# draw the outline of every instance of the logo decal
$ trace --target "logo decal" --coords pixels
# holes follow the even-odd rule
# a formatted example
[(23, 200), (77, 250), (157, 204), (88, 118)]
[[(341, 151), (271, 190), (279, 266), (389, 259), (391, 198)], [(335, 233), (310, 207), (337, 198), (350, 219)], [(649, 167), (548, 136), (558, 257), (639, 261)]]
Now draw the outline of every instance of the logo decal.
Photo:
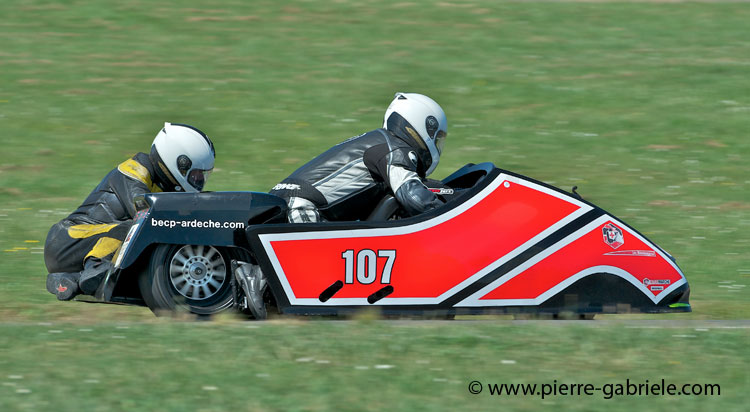
[(672, 282), (668, 279), (659, 279), (651, 280), (653, 279), (644, 278), (643, 280), (643, 284), (647, 286), (652, 285), (668, 285)]
[(67, 291), (68, 288), (64, 286), (63, 287), (61, 283), (56, 289), (57, 289), (57, 291), (62, 293), (63, 292)]
[(624, 256), (647, 257), (657, 257), (656, 252), (649, 250), (625, 250), (621, 251), (616, 251), (605, 253), (603, 255), (616, 256)]
[(280, 183), (276, 185), (270, 190), (297, 190), (301, 189), (301, 186), (297, 184), (287, 183)]
[(430, 191), (438, 195), (450, 195), (454, 194), (454, 190), (450, 188), (429, 188)]
[(439, 128), (439, 122), (434, 116), (430, 115), (425, 120), (426, 132), (427, 130), (428, 136), (432, 139), (434, 139)]
[(417, 166), (417, 156), (415, 152), (414, 151), (410, 151), (408, 154), (408, 156), (410, 160), (413, 164), (415, 166)]
[(624, 244), (624, 238), (622, 230), (613, 224), (609, 223), (604, 225), (602, 229), (603, 234), (603, 238), (606, 243), (614, 249), (618, 248)]

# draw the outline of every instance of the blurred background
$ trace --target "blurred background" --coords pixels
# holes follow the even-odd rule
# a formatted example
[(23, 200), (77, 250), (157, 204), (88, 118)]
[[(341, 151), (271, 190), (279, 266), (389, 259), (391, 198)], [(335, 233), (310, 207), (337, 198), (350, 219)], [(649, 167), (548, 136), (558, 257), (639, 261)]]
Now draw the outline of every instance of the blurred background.
[[(520, 409), (554, 405), (583, 410), (607, 408), (629, 410), (646, 402), (655, 409), (743, 410), (742, 389), (749, 389), (747, 333), (750, 229), (750, 141), (747, 137), (750, 111), (750, 5), (746, 2), (638, 2), (356, 1), (310, 1), (170, 0), (155, 2), (4, 0), (0, 5), (0, 341), (0, 410), (112, 410), (137, 409), (244, 410), (495, 409), (500, 405)], [(448, 322), (382, 322), (366, 316), (350, 323), (285, 318), (257, 325), (228, 318), (205, 324), (157, 319), (145, 308), (58, 302), (44, 288), (43, 244), (49, 226), (73, 211), (109, 170), (138, 151), (146, 152), (165, 121), (192, 124), (207, 133), (217, 146), (216, 168), (205, 189), (267, 191), (296, 168), (337, 142), (381, 126), (385, 108), (397, 91), (425, 93), (441, 104), (449, 119), (448, 141), (434, 178), (442, 178), (468, 162), (493, 162), (498, 166), (568, 190), (575, 185), (582, 196), (624, 220), (675, 256), (691, 284), (693, 314), (606, 316), (590, 324), (521, 323), (502, 318)], [(519, 382), (652, 379), (666, 376), (677, 380), (722, 381), (722, 397), (589, 399), (472, 396), (465, 387), (472, 379)]]

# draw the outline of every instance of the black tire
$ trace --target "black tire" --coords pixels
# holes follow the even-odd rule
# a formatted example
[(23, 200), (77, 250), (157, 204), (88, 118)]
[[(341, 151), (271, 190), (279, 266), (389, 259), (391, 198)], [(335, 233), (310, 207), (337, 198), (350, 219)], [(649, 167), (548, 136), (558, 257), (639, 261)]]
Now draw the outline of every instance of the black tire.
[[(238, 252), (225, 248), (206, 246), (159, 244), (151, 255), (146, 269), (140, 274), (138, 283), (141, 294), (148, 307), (157, 315), (167, 314), (172, 312), (185, 310), (198, 315), (212, 315), (229, 309), (233, 306), (234, 298), (231, 283), (231, 258), (239, 258)], [(203, 273), (202, 277), (196, 274)]]

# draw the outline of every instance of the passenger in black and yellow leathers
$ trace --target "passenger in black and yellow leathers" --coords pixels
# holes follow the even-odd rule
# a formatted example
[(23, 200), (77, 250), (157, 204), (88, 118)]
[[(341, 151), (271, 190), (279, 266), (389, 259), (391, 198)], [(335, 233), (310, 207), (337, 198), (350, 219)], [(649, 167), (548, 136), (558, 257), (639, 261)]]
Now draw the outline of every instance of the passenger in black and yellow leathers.
[(46, 284), (47, 290), (61, 300), (68, 300), (79, 294), (93, 294), (112, 264), (112, 257), (122, 243), (134, 221), (136, 211), (133, 200), (136, 195), (153, 192), (172, 191), (198, 192), (202, 190), (208, 176), (214, 167), (215, 153), (212, 142), (203, 132), (189, 125), (165, 123), (154, 140), (149, 154), (138, 153), (109, 172), (78, 209), (61, 221), (52, 226), (47, 237), (44, 250), (45, 263), (49, 273)]

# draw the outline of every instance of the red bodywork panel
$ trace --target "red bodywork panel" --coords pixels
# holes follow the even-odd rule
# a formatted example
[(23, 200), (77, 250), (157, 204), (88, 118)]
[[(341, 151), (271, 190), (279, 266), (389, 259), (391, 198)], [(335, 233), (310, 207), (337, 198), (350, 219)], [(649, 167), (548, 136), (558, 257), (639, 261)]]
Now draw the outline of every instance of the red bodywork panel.
[[(407, 225), (349, 230), (325, 230), (259, 234), (261, 242), (291, 305), (323, 306), (367, 304), (367, 297), (389, 285), (393, 288), (391, 293), (376, 302), (380, 305), (435, 305), (454, 295), (594, 208), (590, 205), (558, 191), (514, 176), (500, 174), (481, 191), (454, 208), (427, 220)], [(606, 268), (637, 286), (656, 303), (655, 297), (685, 278), (660, 250), (609, 216), (605, 215), (535, 254), (517, 268), (486, 285), (454, 306), (501, 306), (538, 304), (540, 299), (582, 277), (596, 272), (595, 268)], [(339, 280), (344, 284), (330, 299), (319, 299), (321, 293)], [(645, 278), (661, 282), (652, 288)]]
[[(479, 300), (488, 300), (535, 299), (578, 274), (583, 274), (591, 268), (599, 267), (601, 272), (611, 272), (624, 275), (620, 270), (630, 275), (630, 281), (654, 296), (660, 294), (671, 285), (683, 279), (683, 276), (675, 266), (661, 255), (659, 251), (623, 226), (606, 218), (606, 223), (591, 225), (593, 229), (579, 237), (572, 235), (571, 242), (550, 254), (537, 263), (507, 280)], [(603, 231), (604, 227), (609, 228), (613, 227), (625, 231), (620, 234), (621, 243), (615, 248), (605, 238)]]
[[(347, 250), (396, 250), (390, 283), (395, 288), (391, 298), (404, 297), (434, 298), (439, 296), (579, 208), (579, 206), (518, 184), (499, 185), (501, 186), (469, 210), (441, 224), (411, 233), (364, 237), (346, 237), (324, 239), (272, 241), (271, 245), (297, 298), (317, 298), (323, 290), (336, 281), (345, 279), (345, 263), (342, 253)], [(345, 286), (335, 298), (366, 297), (383, 287), (379, 280), (369, 285), (356, 282)], [(377, 272), (382, 275), (387, 259), (379, 258)]]

